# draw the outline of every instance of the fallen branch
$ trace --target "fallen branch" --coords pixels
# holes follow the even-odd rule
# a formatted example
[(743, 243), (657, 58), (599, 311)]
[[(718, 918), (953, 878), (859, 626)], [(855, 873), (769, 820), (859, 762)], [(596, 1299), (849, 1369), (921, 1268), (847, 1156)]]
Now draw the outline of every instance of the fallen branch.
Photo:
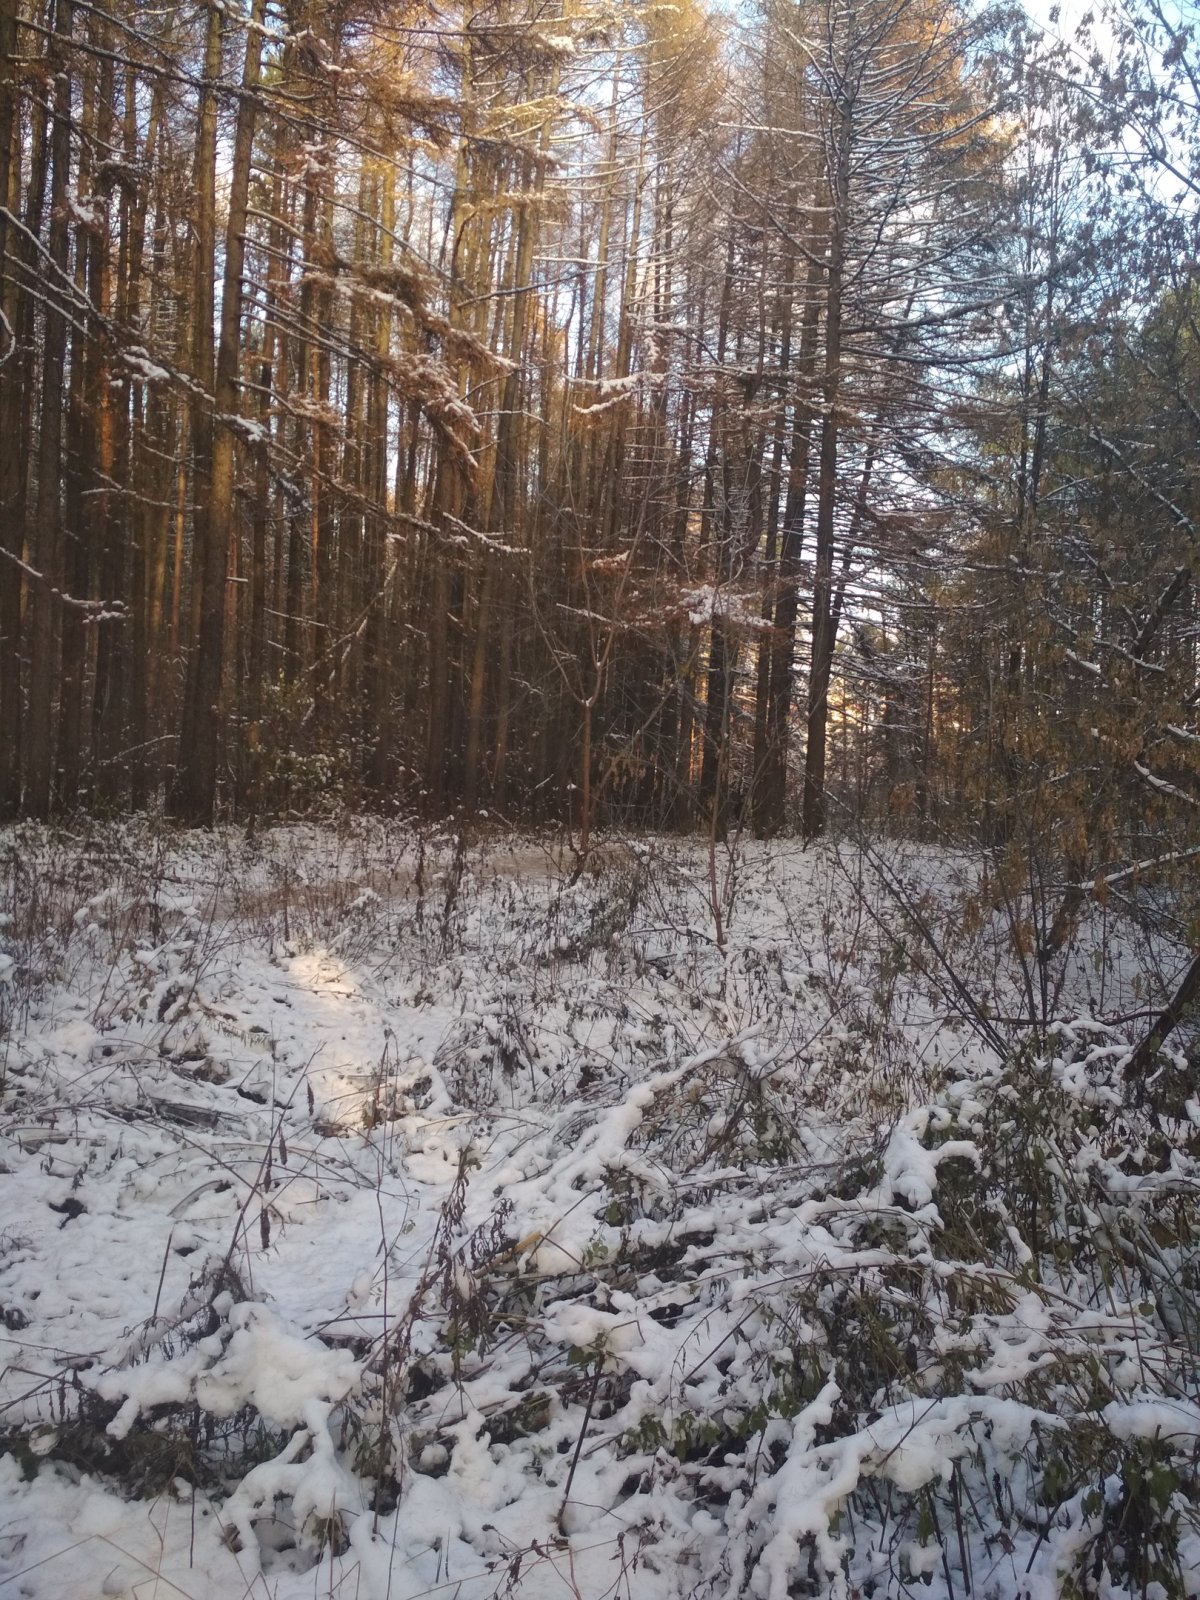
[(1173, 995), (1148, 1032), (1132, 1053), (1125, 1067), (1126, 1083), (1141, 1083), (1153, 1066), (1159, 1050), (1168, 1037), (1185, 1018), (1200, 997), (1200, 951), (1197, 951)]

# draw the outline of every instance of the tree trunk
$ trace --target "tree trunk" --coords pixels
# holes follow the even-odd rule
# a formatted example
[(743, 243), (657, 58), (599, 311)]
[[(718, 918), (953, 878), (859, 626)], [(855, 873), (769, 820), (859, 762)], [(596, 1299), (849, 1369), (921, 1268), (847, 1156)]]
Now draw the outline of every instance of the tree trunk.
[[(105, 382), (106, 368), (91, 327), (77, 321), (71, 332), (70, 370), (66, 400), (66, 447), (64, 467), (64, 522), (63, 577), (66, 590), (81, 599), (89, 594), (94, 527), (104, 524), (104, 493), (85, 499), (85, 490), (98, 488), (111, 468), (98, 444), (110, 436), (111, 398)], [(83, 750), (83, 688), (89, 632), (80, 611), (67, 607), (62, 618), (56, 784), (58, 803), (68, 808), (79, 803)], [(80, 154), (76, 181), (81, 194), (91, 189), (92, 154), (97, 142), (97, 97), (111, 104), (112, 70), (105, 62), (97, 91), (95, 63), (86, 60), (83, 73)], [(104, 313), (108, 278), (105, 243), (91, 226), (76, 228), (74, 281), (78, 290)], [(102, 136), (109, 138), (111, 118), (106, 116)]]
[(832, 614), (832, 577), (839, 435), (844, 236), (850, 167), (850, 116), (848, 108), (842, 110), (836, 135), (835, 162), (829, 181), (830, 231), (825, 300), (825, 350), (822, 417), (819, 464), (812, 635), (803, 798), (802, 833), (807, 842), (825, 831), (827, 806), (825, 779), (829, 689), (835, 641)]
[[(14, 816), (19, 809), (21, 782), (21, 572), (13, 558), (21, 555), (24, 521), (19, 509), (25, 465), (19, 449), (0, 449), (0, 820)], [(19, 0), (0, 0), (0, 313), (0, 437), (14, 442), (19, 436), (22, 362), (16, 348), (15, 276), (20, 246), (5, 214), (15, 208), (18, 184), (20, 110), (15, 65)]]
[(214, 429), (209, 507), (197, 553), (200, 589), (199, 631), (191, 666), (189, 699), (193, 708), (192, 740), (181, 752), (175, 810), (177, 814), (204, 825), (211, 823), (215, 807), (220, 726), (220, 697), (224, 650), (225, 603), (230, 547), (235, 515), (235, 436), (231, 424), (239, 406), (238, 375), (246, 227), (251, 158), (258, 106), (264, 0), (253, 0), (246, 39), (244, 71), (235, 131), (225, 247), (220, 336), (216, 362)]
[[(728, 442), (722, 435), (726, 424), (724, 399), (718, 391), (714, 396), (705, 473), (705, 497), (701, 541), (708, 546), (709, 568), (715, 594), (710, 630), (703, 751), (700, 780), (700, 801), (705, 814), (719, 806), (719, 792), (726, 775), (725, 748), (728, 726), (731, 660), (727, 628), (718, 610), (730, 572), (732, 554), (727, 523), (728, 495), (723, 492), (720, 519), (717, 514), (717, 469), (727, 458)], [(734, 250), (732, 233), (727, 248), (718, 323), (716, 358), (718, 372), (717, 383), (721, 384), (720, 370), (726, 359), (734, 265)]]
[(814, 236), (797, 356), (790, 459), (775, 596), (762, 756), (757, 762), (755, 828), (760, 837), (771, 837), (783, 828), (786, 817), (787, 769), (802, 552), (814, 411), (809, 391), (815, 372), (821, 303), (818, 291), (821, 274)]
[[(211, 540), (209, 522), (213, 507), (213, 423), (214, 357), (217, 105), (216, 84), (221, 68), (224, 8), (213, 4), (208, 15), (205, 58), (199, 97), (194, 164), (195, 210), (191, 352), (193, 377), (199, 390), (190, 400), (192, 466), (190, 487), (193, 510), (193, 563), (190, 612), (186, 643), (187, 667), (175, 774), (169, 799), (171, 813), (186, 820), (204, 820), (206, 808), (202, 771), (198, 769), (197, 746), (202, 721), (207, 732), (212, 720), (201, 711), (198, 697), (201, 685), (197, 656), (199, 614), (204, 581), (201, 562)], [(177, 594), (181, 591), (183, 525), (177, 527), (175, 574)]]
[(34, 531), (35, 565), (41, 577), (33, 584), (28, 726), (28, 764), (25, 809), (33, 817), (46, 817), (51, 808), (53, 691), (58, 679), (57, 591), (61, 582), (62, 540), (61, 475), (62, 400), (67, 324), (60, 302), (64, 290), (68, 261), (68, 222), (66, 202), (69, 176), (72, 86), (68, 56), (74, 19), (73, 0), (57, 0), (50, 58), (57, 69), (53, 123), (50, 141), (50, 219), (47, 254), (54, 273), (46, 306), (41, 372), (42, 386)]

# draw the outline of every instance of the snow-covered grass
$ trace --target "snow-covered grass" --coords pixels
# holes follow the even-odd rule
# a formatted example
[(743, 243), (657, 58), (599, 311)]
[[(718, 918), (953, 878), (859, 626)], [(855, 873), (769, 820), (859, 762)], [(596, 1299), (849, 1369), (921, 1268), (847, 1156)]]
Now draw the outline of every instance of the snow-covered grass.
[(1127, 1105), (1121, 1062), (1157, 960), (1137, 929), (1100, 910), (1034, 998), (1007, 907), (991, 905), (973, 860), (897, 844), (704, 848), (658, 841), (607, 843), (581, 864), (552, 844), (358, 821), (345, 827), (179, 837), (145, 822), (83, 831), (9, 830), (0, 894), (0, 1594), (28, 1597), (491, 1597), (669, 1600), (691, 1597), (1185, 1595), (1199, 1592), (1196, 1186), (1200, 1112), (1184, 1092)]

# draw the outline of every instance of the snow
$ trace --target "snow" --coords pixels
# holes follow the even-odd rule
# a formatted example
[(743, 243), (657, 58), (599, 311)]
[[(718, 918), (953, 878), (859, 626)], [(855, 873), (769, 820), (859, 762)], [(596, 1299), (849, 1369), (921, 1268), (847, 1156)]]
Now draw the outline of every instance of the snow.
[(724, 621), (728, 626), (751, 631), (762, 631), (770, 628), (770, 622), (761, 615), (754, 597), (710, 585), (704, 585), (681, 593), (680, 601), (694, 627), (709, 625), (715, 617)]
[(149, 383), (170, 383), (172, 374), (151, 359), (145, 349), (131, 347), (120, 351), (121, 359), (138, 380)]
[[(1127, 1038), (1110, 1018), (1143, 1004), (1147, 957), (1134, 927), (1064, 957), (1061, 1009), (1031, 1084), (947, 1001), (864, 857), (850, 847), (740, 844), (725, 851), (719, 938), (704, 847), (650, 841), (605, 845), (584, 874), (553, 840), (484, 838), (367, 822), (169, 837), (140, 822), (77, 836), (29, 827), (0, 840), (10, 867), (0, 933), (0, 1592), (37, 1600), (89, 1594), (413, 1599), (425, 1595), (650, 1599), (908, 1592), (971, 1593), (1054, 1594), (1105, 1531), (1088, 1492), (1149, 1461), (1185, 1526), (1187, 1475), (1200, 1447), (1200, 1407), (1188, 1347), (1195, 1260), (1161, 1225), (1197, 1193), (1194, 1103), (1161, 1160), (1120, 1092)], [(930, 925), (960, 931), (971, 862), (921, 847), (887, 843), (887, 871), (919, 892)], [(1020, 967), (1005, 968), (987, 919), (955, 958), (994, 1017), (1020, 1005)], [(1021, 1188), (1031, 1143), (1060, 1200), (1056, 1217)], [(1066, 1440), (1095, 1454), (1059, 1492), (1048, 1470)], [(1182, 1581), (1195, 1586), (1200, 1550), (1190, 1532), (1177, 1543)], [(1134, 1280), (1121, 1241), (1158, 1238)]]
[(603, 378), (595, 380), (586, 380), (595, 390), (597, 398), (593, 403), (586, 405), (574, 404), (573, 409), (578, 416), (592, 417), (613, 409), (629, 398), (639, 393), (652, 378), (652, 374), (647, 371), (636, 371), (621, 377)]
[(883, 1203), (888, 1204), (895, 1195), (914, 1211), (931, 1203), (937, 1186), (939, 1166), (947, 1159), (962, 1158), (978, 1165), (979, 1155), (975, 1144), (968, 1140), (951, 1140), (929, 1149), (920, 1141), (928, 1130), (930, 1121), (928, 1108), (922, 1108), (904, 1117), (893, 1133), (884, 1156), (885, 1185)]
[(539, 31), (532, 36), (536, 43), (555, 54), (564, 55), (573, 55), (577, 52), (575, 42), (571, 35)]
[(94, 1389), (102, 1399), (124, 1401), (106, 1430), (113, 1438), (124, 1439), (138, 1416), (155, 1406), (169, 1402), (197, 1404), (217, 1417), (228, 1417), (251, 1404), (266, 1421), (278, 1427), (294, 1426), (319, 1413), (320, 1405), (344, 1398), (354, 1386), (358, 1367), (347, 1351), (331, 1351), (311, 1339), (300, 1339), (288, 1334), (266, 1308), (252, 1304), (214, 1305), (218, 1311), (226, 1310), (232, 1335), (226, 1347), (216, 1337), (200, 1340), (183, 1358), (155, 1362), (126, 1371), (107, 1371)]
[(1193, 1401), (1145, 1393), (1125, 1403), (1113, 1401), (1104, 1409), (1105, 1422), (1117, 1437), (1124, 1439), (1200, 1440), (1200, 1407)]

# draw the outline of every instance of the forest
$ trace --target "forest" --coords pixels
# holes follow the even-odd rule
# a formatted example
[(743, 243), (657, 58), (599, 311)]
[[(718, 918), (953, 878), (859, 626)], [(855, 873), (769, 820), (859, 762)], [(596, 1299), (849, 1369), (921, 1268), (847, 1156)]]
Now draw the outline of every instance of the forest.
[(43, 1600), (1195, 1600), (1200, 1579), (1200, 17), (1180, 0), (1017, 6), (972, 0), (249, 0), (0, 0), (0, 1595)]
[(495, 3), (444, 13), (347, 3), (127, 9), (5, 0), (0, 19), (0, 337), (0, 813), (15, 818), (160, 807), (186, 822), (302, 813), (320, 799), (443, 816), (460, 807), (522, 822), (636, 828), (823, 832), (830, 812), (979, 830), (993, 843), (1030, 819), (1064, 834), (1075, 877), (1146, 854), (1151, 835), (1185, 851), (1196, 800), (1196, 195), (1200, 157), (1197, 49), (1188, 22), (1153, 3), (1041, 33), (1016, 10), (963, 10), (932, 0), (813, 7)]

